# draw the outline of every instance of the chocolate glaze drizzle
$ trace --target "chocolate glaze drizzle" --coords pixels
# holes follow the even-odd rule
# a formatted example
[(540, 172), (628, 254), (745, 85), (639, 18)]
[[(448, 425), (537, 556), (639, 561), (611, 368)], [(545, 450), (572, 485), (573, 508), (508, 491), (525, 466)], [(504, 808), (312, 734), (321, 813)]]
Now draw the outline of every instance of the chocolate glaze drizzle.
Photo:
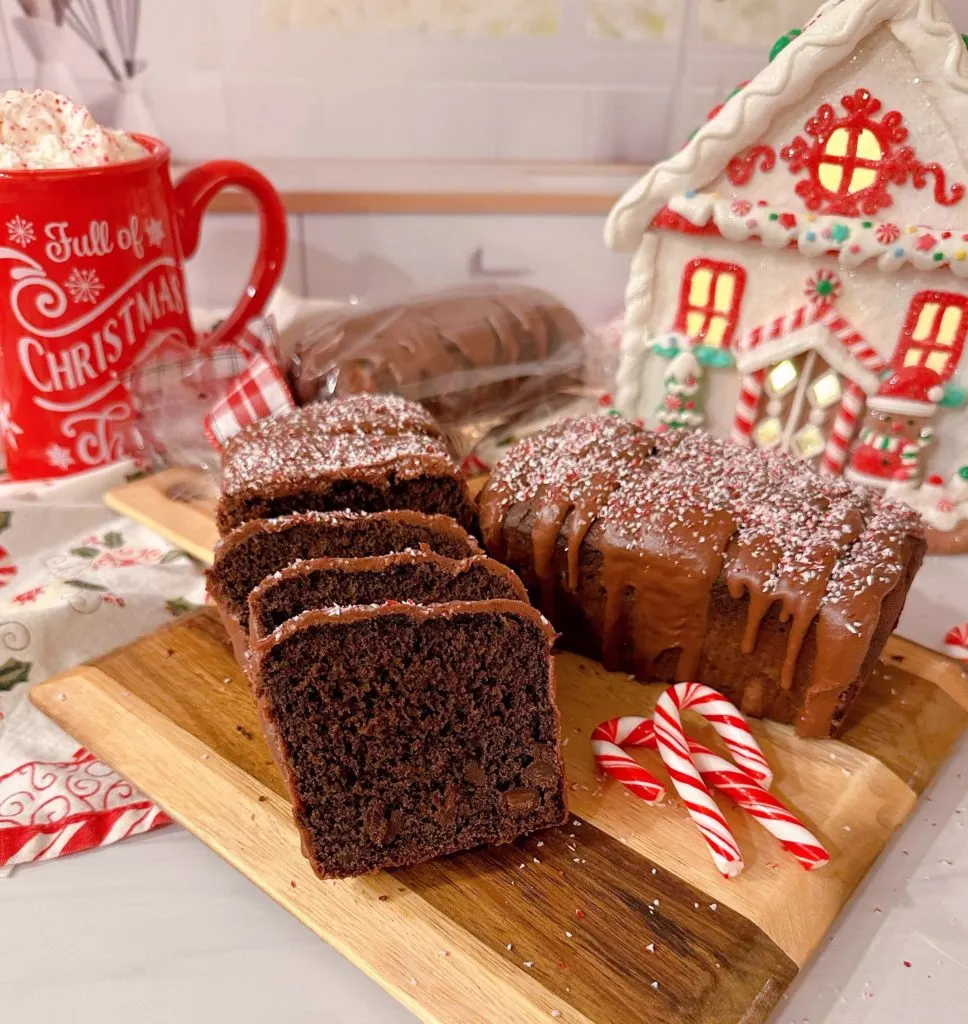
[[(725, 598), (745, 604), (745, 624), (739, 646), (743, 658), (728, 657), (745, 709), (759, 715), (772, 704), (795, 706), (798, 729), (803, 735), (827, 735), (841, 695), (858, 677), (886, 598), (903, 579), (921, 541), (918, 517), (905, 508), (837, 478), (821, 476), (787, 453), (768, 454), (722, 442), (703, 434), (674, 431), (656, 435), (626, 421), (590, 417), (559, 423), (513, 447), (495, 469), (480, 499), (480, 521), (487, 549), (538, 582), (544, 612), (555, 621), (558, 602), (579, 605), (599, 637), (604, 666), (632, 671), (641, 679), (654, 678), (673, 658), (675, 679), (693, 678), (701, 664), (718, 660), (707, 644), (712, 616)], [(766, 619), (789, 624), (780, 663), (759, 651)], [(508, 534), (530, 533), (530, 551), (508, 543)], [(801, 665), (807, 645), (811, 656)]]

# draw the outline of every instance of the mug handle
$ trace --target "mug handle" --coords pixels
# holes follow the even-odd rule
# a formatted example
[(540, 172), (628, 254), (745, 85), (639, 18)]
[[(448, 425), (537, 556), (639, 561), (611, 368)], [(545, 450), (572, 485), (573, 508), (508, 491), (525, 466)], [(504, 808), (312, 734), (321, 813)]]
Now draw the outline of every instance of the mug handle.
[(184, 259), (190, 258), (198, 249), (201, 220), (209, 204), (217, 193), (226, 188), (237, 187), (251, 194), (257, 205), (260, 222), (259, 246), (247, 286), (235, 308), (205, 343), (210, 348), (233, 338), (249, 320), (260, 314), (280, 279), (285, 261), (287, 245), (287, 219), (281, 199), (269, 180), (254, 168), (237, 161), (219, 160), (206, 163), (189, 170), (174, 187), (175, 211)]

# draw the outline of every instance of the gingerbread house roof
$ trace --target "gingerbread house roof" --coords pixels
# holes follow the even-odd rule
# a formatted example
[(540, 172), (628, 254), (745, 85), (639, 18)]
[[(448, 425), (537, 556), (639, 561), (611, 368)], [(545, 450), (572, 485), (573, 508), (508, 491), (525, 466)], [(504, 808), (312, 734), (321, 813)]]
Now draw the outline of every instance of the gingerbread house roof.
[(871, 32), (883, 25), (888, 27), (910, 58), (950, 130), (955, 136), (968, 137), (968, 59), (964, 40), (952, 24), (940, 0), (830, 0), (820, 8), (812, 21), (750, 82), (730, 98), (678, 153), (655, 166), (620, 198), (609, 214), (605, 228), (606, 243), (615, 250), (634, 250), (655, 217), (677, 196), (700, 190), (723, 172), (732, 158), (758, 140), (776, 112), (811, 94), (818, 77), (846, 59)]

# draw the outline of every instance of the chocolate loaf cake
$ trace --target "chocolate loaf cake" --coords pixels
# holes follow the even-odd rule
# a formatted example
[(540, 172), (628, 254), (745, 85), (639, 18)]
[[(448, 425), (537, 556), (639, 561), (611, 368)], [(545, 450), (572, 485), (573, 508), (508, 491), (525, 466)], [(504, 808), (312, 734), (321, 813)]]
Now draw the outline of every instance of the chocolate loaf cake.
[(483, 554), (475, 541), (450, 517), (407, 511), (369, 513), (344, 512), (295, 514), (267, 520), (252, 520), (238, 527), (222, 539), (216, 547), (213, 565), (207, 572), (207, 586), (233, 642), (238, 658), (244, 653), (248, 631), (248, 598), (251, 591), (269, 575), (297, 561), (325, 557), (350, 558), (391, 553), (423, 547), (449, 558), (462, 559)]
[(562, 823), (567, 815), (554, 693), (553, 631), (534, 609), (517, 601), (496, 600), (423, 606), (405, 604), (309, 611), (289, 621), (253, 647), (247, 670), (291, 794), (303, 848), (319, 877), (347, 877), (386, 867), (407, 865), (482, 844), (507, 843), (526, 831)]
[(475, 519), (463, 476), (432, 421), (420, 406), (388, 395), (361, 395), (327, 404), (311, 406), (249, 425), (230, 439), (222, 454), (222, 491), (216, 514), (217, 525), (222, 536), (245, 521), (311, 510), (380, 511), (390, 509), (406, 509), (450, 515), (467, 526)]
[(307, 610), (338, 606), (380, 604), (390, 601), (430, 604), (498, 599), (529, 601), (524, 586), (512, 570), (490, 558), (480, 557), (457, 560), (444, 557), (427, 550), (360, 558), (324, 558), (297, 562), (267, 577), (249, 596), (249, 643), (263, 638), (287, 620)]
[(633, 673), (642, 680), (698, 680), (722, 691), (748, 714), (795, 724), (800, 736), (834, 736), (895, 626), (925, 549), (918, 516), (868, 490), (816, 472), (786, 453), (767, 453), (721, 442), (703, 434), (675, 431), (654, 435), (630, 423), (606, 418), (585, 418), (558, 424), (515, 445), (496, 467), (478, 502), (487, 551), (516, 569), (563, 636), (563, 645), (601, 659), (607, 668)]
[(444, 425), (491, 413), (501, 416), (532, 408), (546, 398), (580, 383), (584, 356), (584, 330), (573, 314), (551, 295), (530, 287), (485, 285), (436, 294), (374, 310), (334, 310), (323, 313), (295, 344), (288, 377), (298, 402), (307, 403), (358, 392), (391, 391), (419, 399)]

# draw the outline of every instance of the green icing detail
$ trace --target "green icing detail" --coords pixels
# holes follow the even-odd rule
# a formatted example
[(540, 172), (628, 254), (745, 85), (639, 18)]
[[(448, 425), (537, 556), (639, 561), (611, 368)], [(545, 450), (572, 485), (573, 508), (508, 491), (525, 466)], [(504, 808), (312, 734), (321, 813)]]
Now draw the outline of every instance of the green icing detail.
[(944, 259), (944, 254), (941, 252), (935, 252), (932, 257), (935, 262), (940, 261)]
[(966, 47), (968, 47), (968, 34), (962, 34), (962, 38), (964, 43), (965, 43)]
[(968, 481), (968, 465), (959, 468), (957, 472), (959, 477), (963, 480)]
[[(730, 352), (720, 348), (698, 345), (691, 349), (698, 362), (705, 367), (721, 368), (735, 366), (735, 358)], [(675, 345), (654, 344), (650, 350), (661, 357), (670, 359), (680, 354), (681, 349)]]
[(774, 213), (769, 214), (769, 220), (774, 221), (778, 220), (779, 216), (779, 214), (774, 212)]
[(769, 61), (772, 62), (781, 51), (794, 39), (802, 33), (802, 29), (794, 28), (779, 37), (772, 47), (769, 54)]
[(729, 351), (719, 348), (699, 345), (693, 351), (699, 363), (704, 366), (718, 368), (729, 367), (735, 365), (735, 360), (733, 356)]
[(951, 382), (947, 382), (943, 386), (944, 393), (939, 405), (946, 408), (959, 408), (964, 406), (968, 400), (968, 391), (964, 388)]
[(864, 221), (861, 226), (865, 229), (870, 229), (873, 225), (871, 221)]
[(817, 283), (815, 291), (819, 295), (824, 296), (832, 294), (834, 290), (834, 284), (831, 280), (823, 279)]

